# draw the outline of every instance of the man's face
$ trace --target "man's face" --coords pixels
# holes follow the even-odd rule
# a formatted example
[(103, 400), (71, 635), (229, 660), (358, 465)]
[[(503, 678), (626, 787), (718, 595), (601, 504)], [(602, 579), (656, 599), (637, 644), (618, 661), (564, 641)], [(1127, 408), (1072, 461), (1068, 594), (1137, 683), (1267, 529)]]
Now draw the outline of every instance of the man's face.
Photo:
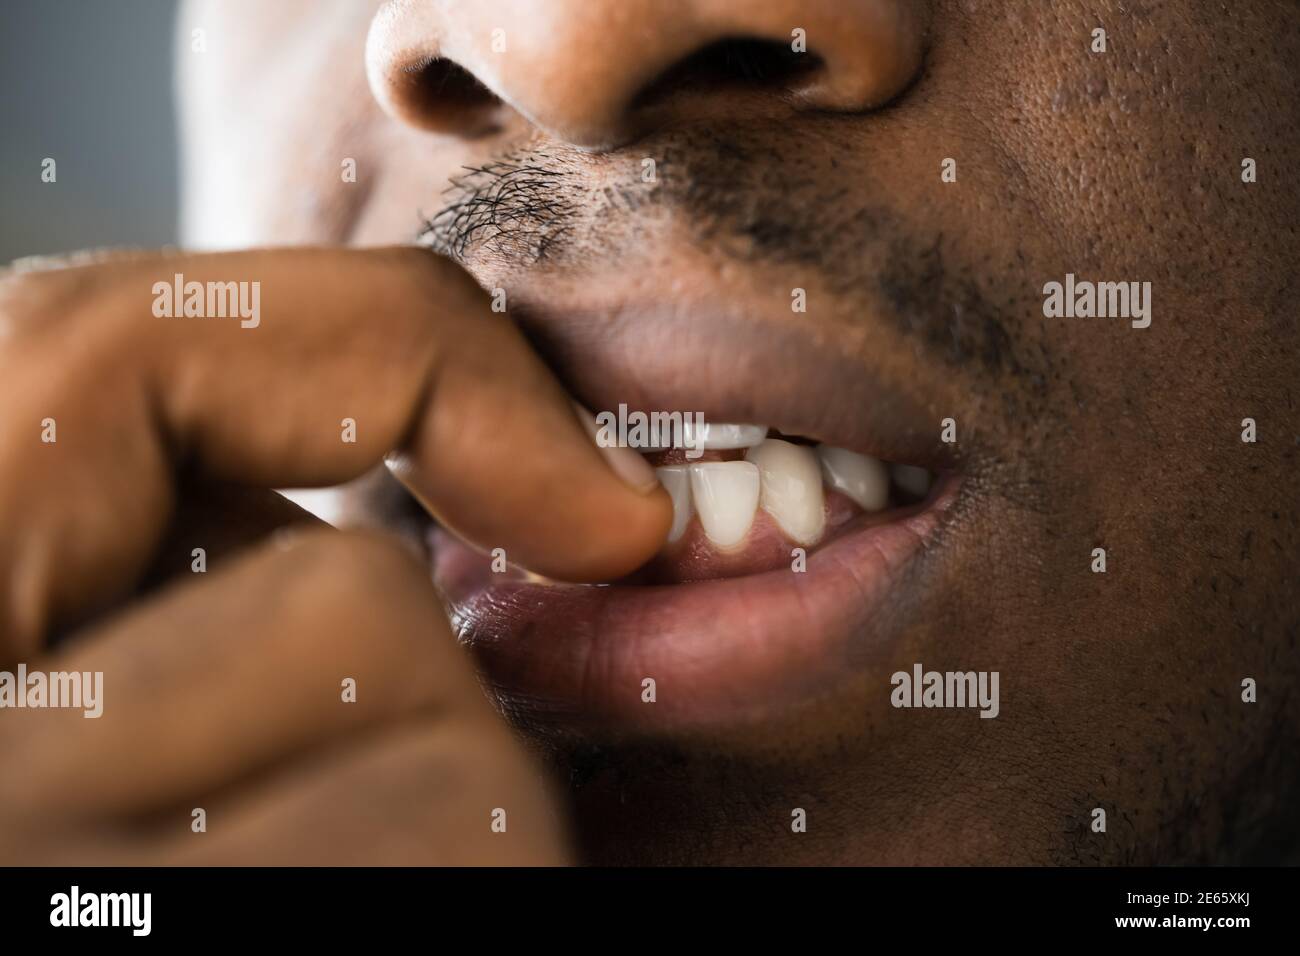
[[(1290, 786), (1282, 755), (1296, 743), (1296, 328), (1297, 196), (1291, 177), (1300, 36), (1294, 4), (991, 3), (986, 0), (729, 0), (489, 0), (400, 3), (376, 17), (378, 3), (191, 3), (181, 14), (190, 239), (213, 244), (421, 242), (460, 261), (509, 311), (577, 398), (590, 408), (701, 411), (713, 422), (751, 422), (932, 470), (937, 494), (856, 544), (851, 533), (810, 552), (805, 578), (787, 556), (761, 574), (620, 590), (457, 593), (454, 618), (506, 712), (550, 754), (572, 782), (575, 828), (590, 859), (752, 862), (1223, 862), (1274, 832)], [(923, 671), (999, 673), (999, 711), (893, 706), (891, 674)], [(1045, 314), (1045, 285), (1137, 282), (1150, 317)], [(474, 90), (438, 58), (454, 58), (498, 98)], [(1258, 682), (1258, 703), (1242, 702), (1244, 679)], [(191, 51), (191, 30), (206, 31), (206, 52)], [(791, 832), (795, 810), (806, 810), (807, 832)]]

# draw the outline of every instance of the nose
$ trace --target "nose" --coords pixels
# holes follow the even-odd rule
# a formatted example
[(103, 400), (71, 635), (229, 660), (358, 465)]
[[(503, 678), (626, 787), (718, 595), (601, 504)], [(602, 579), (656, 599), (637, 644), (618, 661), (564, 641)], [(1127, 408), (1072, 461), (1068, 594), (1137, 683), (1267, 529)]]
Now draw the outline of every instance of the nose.
[(673, 98), (674, 103), (728, 95), (738, 88), (763, 90), (781, 96), (795, 109), (857, 111), (882, 105), (908, 84), (921, 63), (927, 0), (389, 0), (374, 17), (367, 43), (367, 71), (374, 96), (391, 115), (418, 128), (476, 136), (492, 125), (494, 113), (507, 106), (555, 138), (588, 149), (609, 149), (638, 134), (649, 108), (668, 89), (689, 89), (690, 96)]

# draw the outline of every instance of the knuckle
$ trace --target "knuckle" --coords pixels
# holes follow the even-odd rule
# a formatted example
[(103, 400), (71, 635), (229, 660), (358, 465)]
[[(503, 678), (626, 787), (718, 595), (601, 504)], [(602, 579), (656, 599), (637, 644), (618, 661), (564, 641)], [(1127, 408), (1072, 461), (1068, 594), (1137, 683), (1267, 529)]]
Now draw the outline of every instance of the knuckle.
[(21, 262), (0, 272), (0, 343), (21, 342), (54, 332), (58, 333), (61, 345), (68, 325), (84, 325), (89, 313), (88, 305), (106, 294), (117, 271), (87, 258), (69, 257), (54, 257)]
[(419, 287), (417, 291), (424, 297), (413, 301), (439, 301), (456, 303), (462, 307), (483, 306), (490, 298), (485, 291), (464, 268), (452, 260), (423, 249), (403, 247), (387, 250), (382, 255), (391, 256), (392, 265)]
[(23, 333), (45, 327), (64, 311), (58, 307), (70, 296), (69, 281), (61, 272), (9, 271), (0, 276), (0, 341), (10, 340)]

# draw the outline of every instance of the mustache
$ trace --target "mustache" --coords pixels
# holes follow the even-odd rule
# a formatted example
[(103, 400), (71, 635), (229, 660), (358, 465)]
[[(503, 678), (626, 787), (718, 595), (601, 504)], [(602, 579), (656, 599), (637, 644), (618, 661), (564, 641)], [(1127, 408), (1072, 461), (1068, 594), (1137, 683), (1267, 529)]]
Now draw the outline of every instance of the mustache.
[(432, 215), (422, 215), (417, 242), (466, 264), (484, 257), (508, 266), (527, 267), (548, 260), (564, 263), (593, 254), (618, 252), (629, 243), (641, 217), (664, 212), (689, 225), (700, 243), (717, 248), (730, 259), (812, 266), (829, 278), (850, 275), (853, 257), (841, 254), (852, 238), (885, 235), (887, 211), (855, 200), (851, 186), (825, 164), (801, 155), (804, 139), (790, 137), (787, 131), (711, 125), (665, 131), (612, 153), (598, 154), (536, 138), (495, 155), (482, 165), (466, 166), (448, 182)]
[(540, 263), (568, 233), (576, 217), (578, 185), (571, 176), (538, 162), (536, 157), (502, 156), (480, 166), (464, 166), (461, 173), (451, 178), (437, 213), (424, 217), (416, 241), (435, 252), (467, 264), (471, 250), (520, 265), (531, 266)]
[[(1040, 401), (1053, 360), (1014, 317), (1032, 307), (1013, 264), (991, 269), (941, 230), (917, 221), (890, 203), (883, 186), (860, 173), (871, 164), (847, 124), (825, 119), (828, 126), (795, 136), (787, 129), (715, 124), (671, 130), (610, 154), (597, 154), (538, 140), (498, 154), (481, 165), (464, 167), (448, 184), (433, 215), (423, 216), (416, 242), (469, 267), (490, 263), (515, 272), (545, 265), (570, 266), (612, 261), (631, 247), (654, 246), (645, 240), (660, 220), (686, 225), (685, 240), (703, 254), (754, 267), (788, 270), (796, 287), (815, 283), (840, 300), (883, 303), (898, 335), (919, 341), (927, 353), (953, 367), (1017, 381)], [(653, 159), (653, 182), (643, 179), (646, 159)], [(996, 294), (988, 284), (999, 279), (1004, 283)]]

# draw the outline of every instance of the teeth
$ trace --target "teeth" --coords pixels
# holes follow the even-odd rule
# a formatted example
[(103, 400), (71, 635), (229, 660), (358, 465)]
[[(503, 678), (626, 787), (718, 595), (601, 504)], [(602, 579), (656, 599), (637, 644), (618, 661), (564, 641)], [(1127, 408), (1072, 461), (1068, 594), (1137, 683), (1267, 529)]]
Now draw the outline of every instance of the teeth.
[[(926, 469), (915, 466), (891, 464), (861, 453), (826, 445), (808, 446), (777, 439), (765, 439), (765, 426), (725, 424), (705, 426), (703, 434), (706, 448), (747, 448), (745, 460), (668, 466), (655, 469), (656, 476), (667, 491), (673, 504), (673, 519), (667, 540), (670, 544), (682, 539), (696, 514), (709, 541), (717, 548), (732, 549), (746, 538), (760, 505), (791, 540), (802, 545), (815, 545), (824, 536), (826, 519), (823, 484), (845, 495), (866, 512), (877, 512), (889, 506), (890, 480), (909, 498), (925, 498), (934, 478)], [(696, 436), (687, 432), (693, 446)]]
[(902, 490), (909, 495), (916, 498), (923, 498), (928, 492), (931, 480), (931, 474), (925, 469), (917, 466), (894, 464), (889, 467), (894, 482)]
[(768, 431), (767, 426), (746, 424), (706, 423), (698, 430), (693, 420), (689, 419), (682, 422), (681, 443), (668, 446), (653, 444), (641, 450), (649, 452), (666, 451), (669, 447), (708, 450), (728, 450), (748, 448), (756, 445), (763, 441)]
[(825, 524), (824, 498), (821, 473), (816, 454), (811, 448), (776, 439), (768, 439), (747, 451), (746, 460), (756, 465), (761, 477), (761, 505), (791, 539), (800, 544), (814, 544), (821, 538)]
[(688, 447), (700, 447), (699, 443), (702, 436), (703, 448), (707, 450), (727, 450), (753, 447), (764, 441), (768, 431), (767, 426), (746, 424), (705, 423), (697, 436), (694, 422), (689, 421), (684, 424), (684, 436)]
[(873, 457), (826, 445), (817, 445), (817, 454), (826, 484), (850, 498), (864, 510), (871, 512), (882, 510), (887, 506), (889, 487), (889, 473), (884, 463)]
[(684, 466), (669, 466), (655, 469), (657, 477), (670, 496), (673, 506), (673, 520), (668, 539), (670, 543), (679, 540), (685, 532), (693, 513), (689, 469)]
[(728, 548), (742, 542), (750, 527), (757, 507), (760, 491), (759, 469), (753, 464), (745, 461), (703, 463), (689, 466), (690, 484), (695, 507), (706, 535), (717, 547)]

